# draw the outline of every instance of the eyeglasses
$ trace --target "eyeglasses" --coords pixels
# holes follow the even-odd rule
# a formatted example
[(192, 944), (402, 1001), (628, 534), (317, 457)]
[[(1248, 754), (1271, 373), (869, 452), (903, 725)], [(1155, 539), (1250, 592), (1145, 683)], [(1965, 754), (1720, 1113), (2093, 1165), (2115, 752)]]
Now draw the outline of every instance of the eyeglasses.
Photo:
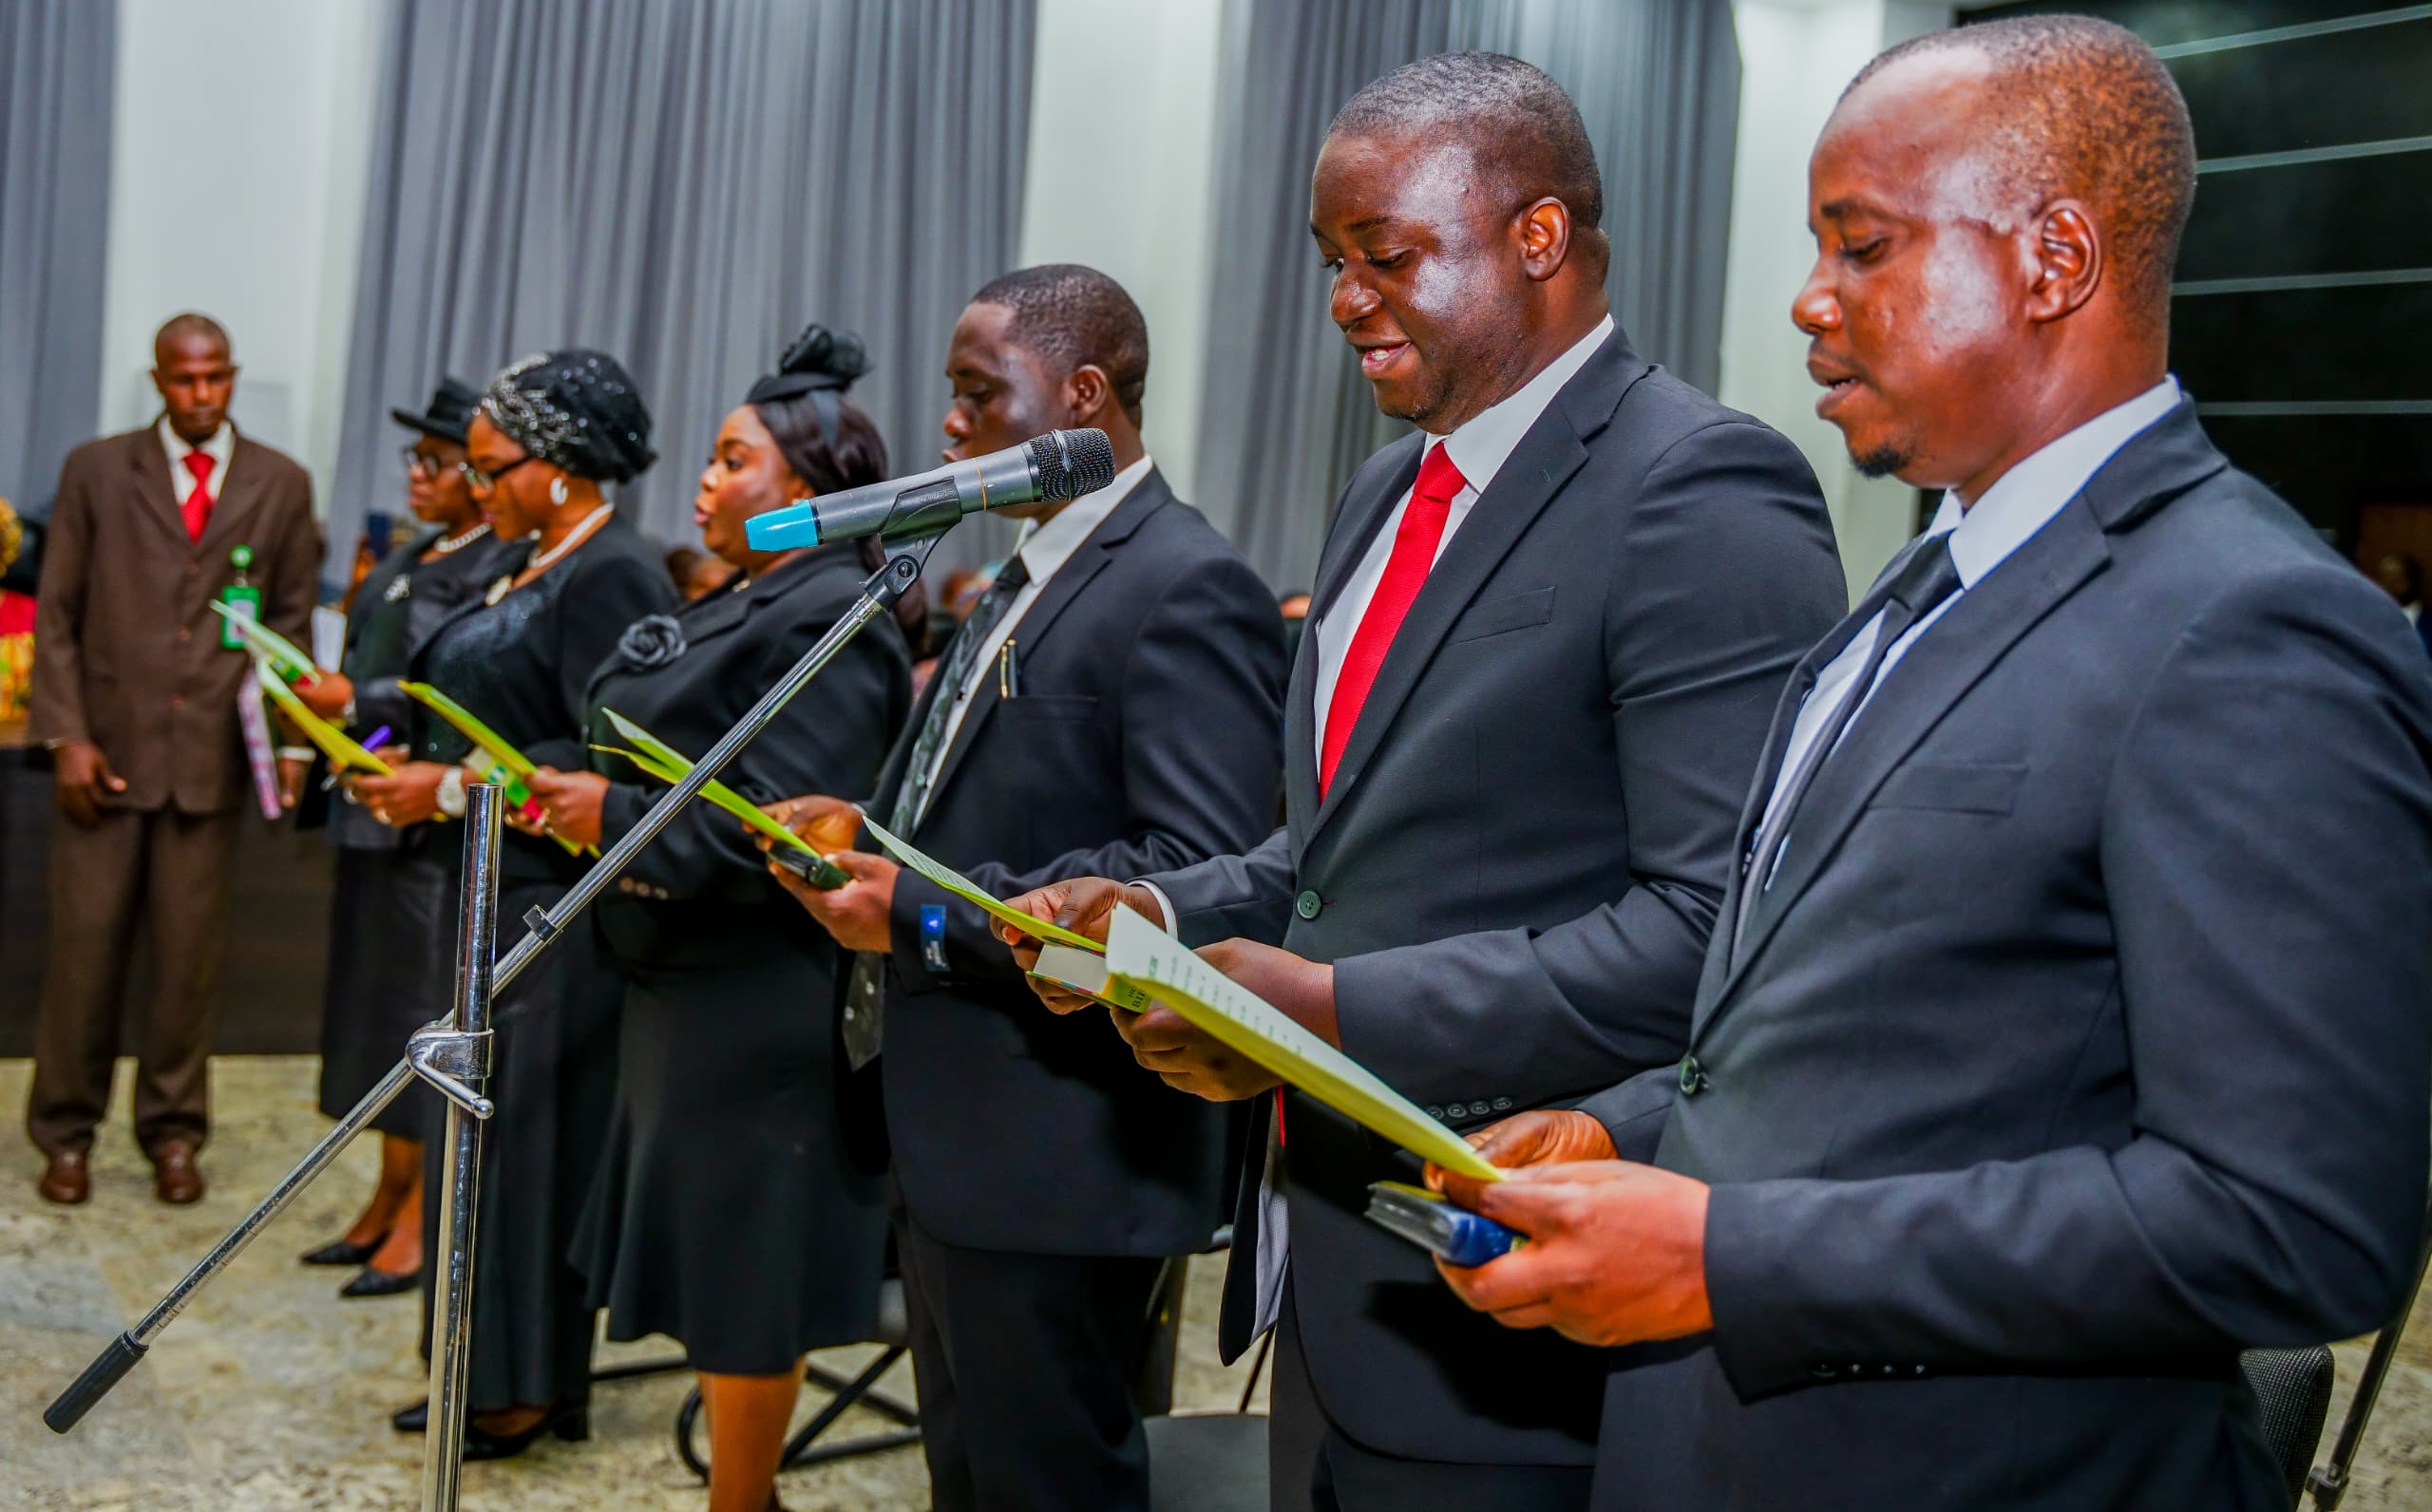
[(484, 471), (467, 462), (459, 464), (471, 490), (477, 494), (485, 494), (493, 490), (501, 479), (517, 468), (537, 460), (529, 454), (493, 472)]
[(401, 458), (405, 470), (409, 476), (435, 477), (442, 471), (443, 463), (441, 459), (420, 450), (418, 444), (409, 444), (401, 448)]

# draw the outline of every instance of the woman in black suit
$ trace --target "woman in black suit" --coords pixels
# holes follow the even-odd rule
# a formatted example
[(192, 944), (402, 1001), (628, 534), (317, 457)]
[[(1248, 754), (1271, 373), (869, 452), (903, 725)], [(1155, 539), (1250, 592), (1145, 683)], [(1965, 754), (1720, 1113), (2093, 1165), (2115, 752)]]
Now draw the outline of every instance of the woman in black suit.
[[(650, 419), (622, 367), (606, 354), (577, 349), (523, 359), (493, 380), (467, 429), (474, 495), (501, 538), (524, 540), (485, 593), (444, 624), (415, 652), (411, 669), (534, 761), (577, 765), (584, 748), (582, 690), (632, 622), (673, 606), (676, 595), (656, 552), (617, 513), (602, 487), (629, 481), (651, 463)], [(545, 1429), (571, 1440), (586, 1436), (592, 1312), (568, 1255), (579, 1212), (597, 1170), (614, 1094), (618, 992), (587, 930), (558, 938), (500, 1001), (488, 1092), (499, 1107), (486, 1125), (474, 1279), (466, 1458), (487, 1459), (518, 1453)], [(352, 784), (375, 818), (399, 824), (464, 811), (466, 739), (427, 711), (412, 722), (413, 760), (390, 777)], [(502, 954), (518, 940), (526, 909), (554, 902), (590, 863), (533, 826), (504, 836), (499, 866)], [(441, 1142), (427, 1143), (426, 1181), (443, 1181)], [(444, 1266), (426, 1265), (426, 1336), (430, 1299)], [(437, 1247), (435, 1202), (425, 1211), (425, 1246)], [(461, 837), (440, 835), (438, 849), (461, 859)], [(420, 1407), (397, 1414), (399, 1427), (421, 1427)]]
[[(710, 803), (694, 803), (658, 836), (594, 911), (598, 933), (626, 981), (617, 1117), (579, 1247), (617, 1340), (660, 1332), (679, 1338), (700, 1374), (712, 1442), (711, 1512), (760, 1512), (773, 1504), (773, 1481), (808, 1350), (871, 1338), (885, 1240), (884, 1182), (847, 1155), (836, 1109), (835, 945), (778, 890), (741, 824)], [(627, 746), (605, 714), (613, 709), (689, 757), (700, 757), (852, 605), (870, 568), (856, 545), (761, 553), (747, 542), (746, 520), (796, 499), (883, 481), (887, 462), (876, 428), (841, 392), (865, 369), (859, 339), (813, 327), (723, 423), (694, 509), (706, 546), (738, 572), (709, 596), (636, 624), (587, 690), (587, 719), (595, 746)], [(721, 781), (756, 803), (801, 791), (863, 791), (871, 784), (910, 704), (910, 649), (895, 622), (866, 629), (723, 770)], [(542, 772), (532, 783), (556, 832), (606, 844), (625, 835), (665, 787), (619, 757), (595, 751), (592, 771)]]
[[(455, 917), (451, 864), (435, 852), (428, 825), (401, 829), (381, 824), (351, 801), (329, 809), (328, 836), (337, 854), (321, 1037), (320, 1110), (334, 1119), (349, 1112), (400, 1059), (409, 1033), (447, 1011), (452, 975), (446, 949)], [(447, 377), (421, 413), (392, 409), (393, 418), (417, 435), (405, 451), (410, 510), (427, 528), (388, 554), (356, 588), (349, 613), (341, 671), (297, 691), (315, 713), (346, 725), (357, 738), (401, 747), (415, 705), (398, 689), (414, 649), (435, 627), (486, 589), (507, 550), (474, 502), (465, 470), (466, 426), (481, 394), (468, 384)], [(380, 1177), (371, 1199), (343, 1236), (303, 1257), (305, 1263), (365, 1266), (340, 1290), (342, 1297), (383, 1295), (410, 1291), (419, 1283), (423, 1257), (422, 1204), (424, 1125), (434, 1097), (418, 1087), (392, 1102), (370, 1125), (383, 1136)]]

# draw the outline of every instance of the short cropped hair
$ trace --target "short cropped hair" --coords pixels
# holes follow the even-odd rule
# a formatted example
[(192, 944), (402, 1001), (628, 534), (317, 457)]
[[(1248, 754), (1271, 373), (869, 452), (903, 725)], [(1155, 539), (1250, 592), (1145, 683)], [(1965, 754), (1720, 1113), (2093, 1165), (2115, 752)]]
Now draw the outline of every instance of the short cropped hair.
[(1486, 51), (1458, 51), (1428, 57), (1398, 67), (1362, 87), (1337, 112), (1327, 135), (1414, 139), (1454, 135), (1475, 143), (1480, 157), (1509, 176), (1522, 204), (1551, 197), (1566, 205), (1575, 229), (1597, 234), (1587, 239), (1600, 257), (1606, 252), (1601, 225), (1606, 205), (1593, 144), (1574, 102), (1549, 75), (1520, 59)]
[(1140, 421), (1149, 368), (1149, 332), (1143, 314), (1123, 287), (1104, 273), (1080, 264), (1039, 265), (1000, 275), (981, 288), (971, 302), (998, 306), (1010, 312), (1009, 336), (1018, 344), (1074, 369), (1091, 364), (1106, 371), (1118, 406), (1136, 425)]
[(1980, 53), (1993, 65), (1995, 100), (1977, 116), (2004, 176), (2041, 199), (2071, 195), (2094, 206), (2130, 304), (2154, 318), (2166, 313), (2170, 278), (2195, 191), (2195, 148), (2187, 104), (2163, 64), (2148, 45), (2121, 26), (2089, 17), (2061, 14), (2018, 17), (1931, 32), (1893, 47), (1871, 62), (1844, 91), (1844, 99), (1902, 58), (1959, 48)]
[(217, 342), (223, 351), (233, 354), (233, 344), (224, 329), (210, 316), (195, 312), (184, 312), (172, 316), (156, 332), (154, 347), (156, 354), (171, 342), (198, 336)]

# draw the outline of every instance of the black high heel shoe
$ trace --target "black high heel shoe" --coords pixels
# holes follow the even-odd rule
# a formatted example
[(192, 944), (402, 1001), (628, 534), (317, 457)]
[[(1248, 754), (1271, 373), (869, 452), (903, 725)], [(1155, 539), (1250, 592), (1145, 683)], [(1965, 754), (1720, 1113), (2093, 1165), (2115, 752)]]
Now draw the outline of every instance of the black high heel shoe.
[(428, 1430), (428, 1403), (427, 1398), (416, 1402), (392, 1413), (390, 1421), (395, 1430), (406, 1433), (424, 1433)]
[(587, 1405), (578, 1403), (555, 1405), (542, 1419), (521, 1433), (510, 1435), (491, 1434), (469, 1418), (466, 1424), (463, 1453), (465, 1462), (504, 1459), (518, 1456), (545, 1432), (564, 1442), (583, 1442), (589, 1438)]
[(386, 1232), (362, 1244), (350, 1243), (341, 1238), (300, 1256), (301, 1264), (320, 1266), (361, 1266), (367, 1263), (389, 1237)]
[(343, 1298), (355, 1298), (391, 1295), (417, 1290), (421, 1284), (423, 1272), (419, 1269), (409, 1273), (389, 1273), (368, 1265), (339, 1290), (338, 1295)]

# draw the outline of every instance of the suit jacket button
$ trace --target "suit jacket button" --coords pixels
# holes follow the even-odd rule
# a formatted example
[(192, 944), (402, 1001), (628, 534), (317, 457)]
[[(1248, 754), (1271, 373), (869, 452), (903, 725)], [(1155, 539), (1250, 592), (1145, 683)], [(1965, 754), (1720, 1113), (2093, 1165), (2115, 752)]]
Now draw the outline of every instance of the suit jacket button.
[(1684, 1096), (1694, 1096), (1707, 1088), (1711, 1084), (1696, 1056), (1692, 1054), (1683, 1057), (1680, 1064), (1678, 1077), (1680, 1088)]
[(1424, 1109), (1430, 1118), (1441, 1121), (1446, 1117), (1446, 1110), (1439, 1106), (1430, 1106)]
[(1499, 1096), (1492, 1100), (1492, 1110), (1498, 1112), (1509, 1111), (1513, 1106), (1512, 1099), (1507, 1096)]
[(1811, 1375), (1817, 1380), (1832, 1380), (1836, 1378), (1839, 1372), (1835, 1367), (1828, 1364), (1818, 1364), (1811, 1367)]
[(1300, 893), (1296, 900), (1296, 911), (1301, 918), (1314, 920), (1323, 908), (1323, 901), (1314, 890), (1305, 890)]

